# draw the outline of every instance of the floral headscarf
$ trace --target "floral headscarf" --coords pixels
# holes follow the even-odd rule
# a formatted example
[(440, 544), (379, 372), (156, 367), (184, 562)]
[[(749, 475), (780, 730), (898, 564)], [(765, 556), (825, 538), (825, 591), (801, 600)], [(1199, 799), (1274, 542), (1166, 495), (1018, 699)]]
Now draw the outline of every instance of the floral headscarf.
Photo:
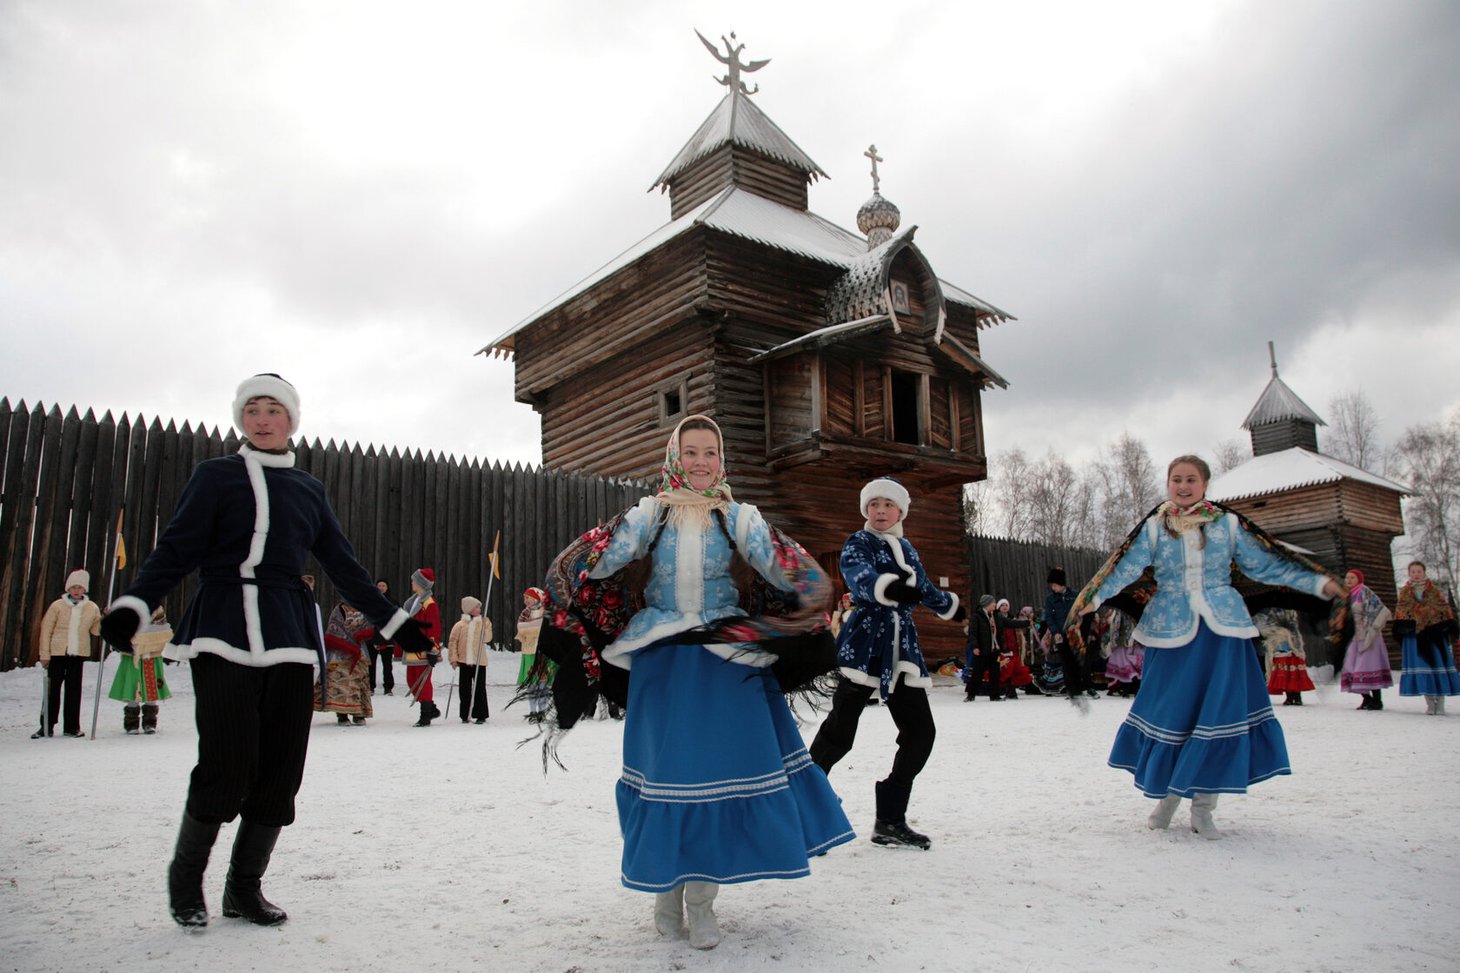
[[(668, 508), (670, 521), (676, 526), (696, 525), (708, 528), (712, 509), (726, 513), (733, 498), (728, 481), (723, 436), (717, 424), (706, 415), (695, 415), (684, 418), (675, 428), (667, 444), (660, 489), (656, 498)], [(698, 490), (692, 487), (682, 462), (680, 441), (682, 431), (687, 423), (707, 424), (715, 435), (720, 455), (721, 468), (718, 477), (706, 489)]]

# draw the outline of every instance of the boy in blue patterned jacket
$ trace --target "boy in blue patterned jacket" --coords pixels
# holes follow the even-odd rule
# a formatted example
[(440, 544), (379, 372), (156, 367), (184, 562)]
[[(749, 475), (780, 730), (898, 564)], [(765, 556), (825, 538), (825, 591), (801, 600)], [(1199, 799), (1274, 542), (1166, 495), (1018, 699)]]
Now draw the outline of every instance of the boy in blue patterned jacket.
[(810, 748), (811, 758), (827, 773), (853, 747), (859, 719), (874, 688), (878, 690), (898, 729), (898, 747), (890, 776), (876, 784), (876, 818), (872, 840), (876, 844), (930, 848), (930, 839), (907, 826), (906, 813), (912, 783), (929, 758), (936, 733), (925, 689), (932, 683), (912, 618), (913, 609), (921, 602), (943, 619), (960, 620), (967, 616), (955, 594), (939, 590), (931, 583), (912, 544), (903, 537), (902, 523), (910, 505), (909, 491), (894, 479), (883, 477), (870, 481), (861, 491), (861, 508), (867, 523), (844, 544), (839, 564), (854, 605), (838, 633), (839, 684), (829, 713)]

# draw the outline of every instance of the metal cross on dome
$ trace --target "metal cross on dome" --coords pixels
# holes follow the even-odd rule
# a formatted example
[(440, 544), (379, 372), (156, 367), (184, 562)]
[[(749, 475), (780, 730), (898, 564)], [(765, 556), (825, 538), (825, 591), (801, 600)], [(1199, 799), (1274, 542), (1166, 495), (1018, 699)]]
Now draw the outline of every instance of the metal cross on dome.
[(877, 164), (885, 159), (878, 154), (875, 144), (869, 146), (869, 149), (862, 154), (871, 160), (871, 174), (874, 186), (874, 193), (879, 193), (880, 181), (877, 168)]
[(758, 93), (758, 85), (749, 89), (740, 78), (741, 73), (751, 73), (770, 63), (770, 58), (741, 64), (739, 55), (746, 45), (731, 43), (738, 38), (732, 30), (728, 39), (722, 35), (721, 39), (725, 46), (726, 53), (722, 55), (715, 46), (704, 37), (699, 31), (695, 30), (696, 35), (709, 52), (721, 63), (727, 66), (729, 72), (725, 77), (716, 79), (722, 85), (749, 95)]

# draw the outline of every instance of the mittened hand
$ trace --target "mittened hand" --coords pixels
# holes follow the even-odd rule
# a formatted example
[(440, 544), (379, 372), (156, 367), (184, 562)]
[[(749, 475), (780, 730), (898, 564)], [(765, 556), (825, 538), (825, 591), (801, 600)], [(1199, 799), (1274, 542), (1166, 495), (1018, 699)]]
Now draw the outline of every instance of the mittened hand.
[(917, 604), (922, 598), (921, 592), (915, 587), (902, 580), (895, 580), (887, 585), (884, 591), (885, 596), (903, 605)]
[(397, 631), (394, 637), (394, 642), (405, 652), (425, 653), (434, 650), (434, 643), (425, 633), (425, 623), (414, 619), (407, 619)]
[(101, 637), (114, 651), (128, 653), (133, 651), (132, 640), (140, 626), (140, 619), (136, 612), (125, 608), (108, 613), (101, 621), (99, 628)]

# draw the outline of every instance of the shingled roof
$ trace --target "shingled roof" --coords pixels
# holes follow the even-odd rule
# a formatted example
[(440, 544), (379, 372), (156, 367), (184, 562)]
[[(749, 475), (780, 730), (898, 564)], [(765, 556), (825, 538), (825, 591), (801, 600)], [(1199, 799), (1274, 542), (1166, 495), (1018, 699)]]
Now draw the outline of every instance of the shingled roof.
[(699, 159), (725, 144), (737, 145), (789, 165), (805, 173), (809, 180), (830, 177), (743, 92), (733, 91), (725, 96), (716, 108), (705, 120), (650, 188), (665, 186), (677, 175)]

